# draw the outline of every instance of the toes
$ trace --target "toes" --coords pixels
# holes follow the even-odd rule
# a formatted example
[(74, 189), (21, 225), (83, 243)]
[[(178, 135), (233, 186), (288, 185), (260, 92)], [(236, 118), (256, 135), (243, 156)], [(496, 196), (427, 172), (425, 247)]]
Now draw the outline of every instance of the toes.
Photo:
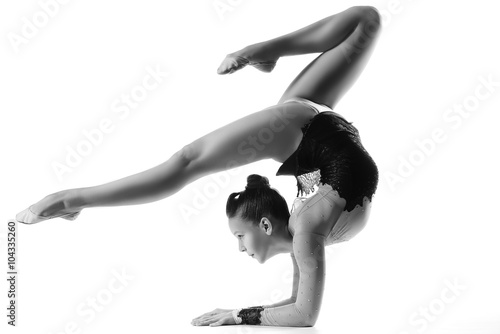
[(235, 72), (234, 65), (232, 62), (224, 61), (218, 69), (217, 72), (219, 74), (229, 74)]
[(38, 222), (39, 220), (37, 216), (33, 214), (29, 207), (16, 215), (16, 221), (20, 222), (18, 223), (29, 224), (34, 224)]
[(24, 210), (17, 214), (15, 219), (16, 219), (17, 222), (26, 224), (25, 220), (26, 220), (27, 213), (27, 209)]
[(217, 70), (217, 73), (220, 74), (225, 74), (229, 72), (232, 65), (232, 63), (228, 62), (228, 58), (226, 57), (221, 64)]

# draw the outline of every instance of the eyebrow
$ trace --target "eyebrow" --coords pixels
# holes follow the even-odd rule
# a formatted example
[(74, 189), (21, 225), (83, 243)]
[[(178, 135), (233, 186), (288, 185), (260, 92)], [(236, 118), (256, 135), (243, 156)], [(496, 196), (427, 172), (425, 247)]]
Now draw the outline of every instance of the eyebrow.
[(237, 233), (242, 233), (240, 231), (236, 231), (232, 234), (235, 235)]

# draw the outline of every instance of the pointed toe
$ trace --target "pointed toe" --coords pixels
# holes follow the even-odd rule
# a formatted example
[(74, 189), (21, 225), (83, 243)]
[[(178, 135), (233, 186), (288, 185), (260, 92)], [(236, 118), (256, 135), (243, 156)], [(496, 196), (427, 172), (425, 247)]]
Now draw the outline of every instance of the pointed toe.
[(34, 224), (44, 220), (48, 218), (37, 215), (33, 213), (30, 206), (16, 215), (16, 220), (21, 223), (28, 224)]

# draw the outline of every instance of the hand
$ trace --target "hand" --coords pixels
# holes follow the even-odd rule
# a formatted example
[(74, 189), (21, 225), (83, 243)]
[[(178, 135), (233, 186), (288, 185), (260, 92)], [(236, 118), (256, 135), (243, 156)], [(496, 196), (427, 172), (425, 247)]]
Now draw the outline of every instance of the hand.
[(236, 324), (232, 315), (232, 309), (221, 309), (217, 308), (214, 310), (206, 313), (192, 320), (191, 324), (195, 326), (204, 326), (211, 325), (209, 326), (231, 325), (236, 325)]

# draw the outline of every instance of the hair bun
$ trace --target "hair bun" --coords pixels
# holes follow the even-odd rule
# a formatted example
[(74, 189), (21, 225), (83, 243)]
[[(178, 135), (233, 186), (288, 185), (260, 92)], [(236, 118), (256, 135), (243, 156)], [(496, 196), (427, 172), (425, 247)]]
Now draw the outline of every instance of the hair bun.
[(270, 188), (270, 186), (268, 178), (256, 174), (252, 174), (247, 177), (247, 186), (246, 184), (245, 190), (251, 189), (266, 188)]

